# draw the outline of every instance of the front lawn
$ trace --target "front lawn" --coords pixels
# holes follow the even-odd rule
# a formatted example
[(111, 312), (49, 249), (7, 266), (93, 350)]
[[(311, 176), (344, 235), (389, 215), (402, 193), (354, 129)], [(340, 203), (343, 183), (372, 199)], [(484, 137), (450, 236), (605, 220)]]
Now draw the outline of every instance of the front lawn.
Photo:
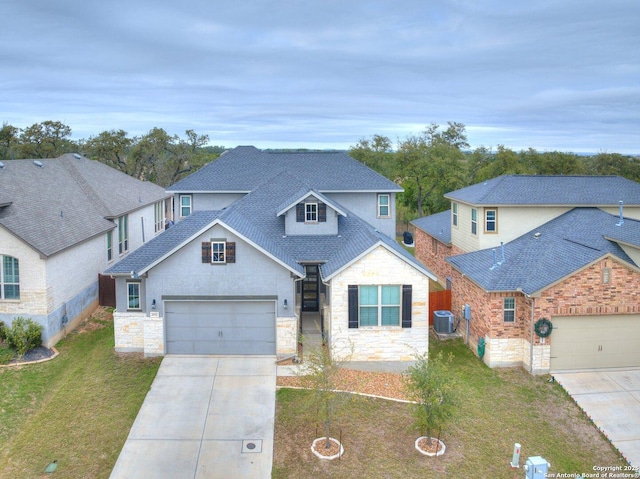
[[(490, 369), (483, 365), (460, 340), (443, 342), (430, 340), (430, 355), (442, 350), (445, 355), (450, 351), (455, 355), (454, 375), (460, 386), (461, 400), (453, 422), (442, 431), (442, 438), (447, 448), (444, 456), (436, 458), (425, 457), (413, 448), (417, 435), (410, 427), (412, 419), (408, 405), (380, 399), (362, 398), (346, 402), (343, 412), (335, 421), (333, 436), (341, 435), (346, 452), (340, 461), (320, 460), (310, 452), (311, 441), (322, 433), (313, 418), (313, 411), (304, 408), (309, 392), (283, 388), (278, 391), (277, 400), (273, 477), (277, 479), (308, 477), (329, 477), (344, 478), (359, 477), (396, 478), (477, 477), (519, 479), (524, 477), (523, 466), (529, 456), (541, 456), (551, 463), (551, 471), (558, 473), (593, 473), (593, 467), (600, 465), (626, 465), (624, 460), (575, 404), (559, 385), (549, 381), (549, 376), (535, 377), (520, 369)], [(510, 469), (514, 443), (522, 444), (520, 469)]]
[(55, 459), (59, 462), (53, 477), (76, 478), (108, 478), (160, 364), (160, 358), (145, 359), (140, 355), (119, 355), (114, 352), (114, 337), (113, 324), (108, 315), (101, 310), (56, 346), (60, 353), (54, 360), (38, 364), (0, 369), (0, 477), (23, 478), (42, 477), (46, 466)]

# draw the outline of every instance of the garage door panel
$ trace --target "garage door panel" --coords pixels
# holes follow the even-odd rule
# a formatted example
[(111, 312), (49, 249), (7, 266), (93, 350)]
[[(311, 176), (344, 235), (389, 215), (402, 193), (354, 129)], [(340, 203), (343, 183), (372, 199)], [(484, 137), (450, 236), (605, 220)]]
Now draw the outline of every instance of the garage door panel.
[(275, 354), (276, 348), (275, 317), (275, 301), (189, 301), (179, 302), (166, 302), (165, 308), (167, 353), (172, 354), (255, 354), (268, 355)]
[(554, 326), (551, 337), (551, 371), (565, 370), (629, 367), (640, 367), (640, 353), (637, 347), (640, 341), (640, 315), (612, 315), (608, 316), (556, 317), (551, 319)]

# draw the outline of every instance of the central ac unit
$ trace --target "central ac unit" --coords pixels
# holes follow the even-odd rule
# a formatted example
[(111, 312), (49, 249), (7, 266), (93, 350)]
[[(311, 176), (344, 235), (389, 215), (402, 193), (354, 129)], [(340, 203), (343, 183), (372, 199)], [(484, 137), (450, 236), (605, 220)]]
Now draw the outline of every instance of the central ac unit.
[(437, 333), (443, 333), (448, 334), (453, 333), (454, 316), (452, 312), (445, 310), (441, 310), (437, 311), (434, 311), (434, 328)]

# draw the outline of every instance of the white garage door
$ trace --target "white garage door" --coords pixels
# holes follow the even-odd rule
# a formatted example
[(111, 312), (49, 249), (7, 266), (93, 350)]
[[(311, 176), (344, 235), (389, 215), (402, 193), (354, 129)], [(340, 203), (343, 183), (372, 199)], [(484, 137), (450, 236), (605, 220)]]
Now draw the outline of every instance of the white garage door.
[(166, 339), (168, 354), (232, 354), (276, 355), (275, 301), (244, 301), (169, 301), (165, 303)]
[(550, 367), (551, 371), (628, 367), (640, 367), (640, 315), (609, 315), (603, 316), (558, 317), (552, 318), (553, 328), (551, 335), (551, 352)]

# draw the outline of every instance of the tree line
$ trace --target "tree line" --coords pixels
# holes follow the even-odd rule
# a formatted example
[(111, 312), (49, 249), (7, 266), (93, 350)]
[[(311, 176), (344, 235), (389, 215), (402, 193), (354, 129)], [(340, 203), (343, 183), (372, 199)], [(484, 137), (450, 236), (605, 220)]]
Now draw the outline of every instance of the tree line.
[(55, 158), (70, 152), (79, 152), (92, 159), (100, 161), (116, 169), (141, 180), (153, 182), (166, 187), (215, 159), (226, 149), (221, 146), (208, 146), (209, 139), (208, 135), (201, 135), (192, 130), (187, 130), (184, 137), (171, 135), (161, 128), (153, 128), (147, 134), (132, 137), (122, 130), (108, 130), (87, 139), (76, 141), (71, 139), (72, 128), (58, 121), (44, 121), (23, 129), (4, 123), (0, 132), (0, 160)]
[[(600, 153), (589, 157), (561, 151), (539, 152), (531, 148), (517, 152), (501, 145), (495, 149), (480, 147), (470, 151), (464, 124), (450, 121), (446, 127), (433, 123), (418, 134), (410, 135), (394, 144), (388, 137), (376, 134), (360, 140), (347, 151), (350, 155), (403, 187), (405, 192), (398, 197), (398, 222), (403, 223), (419, 217), (446, 210), (449, 205), (443, 194), (463, 187), (505, 174), (562, 175), (617, 175), (640, 182), (640, 158), (616, 153)], [(111, 130), (77, 141), (71, 139), (72, 128), (59, 121), (44, 121), (21, 129), (4, 122), (0, 132), (0, 160), (54, 158), (68, 152), (79, 152), (92, 159), (97, 160), (134, 177), (166, 187), (215, 159), (226, 149), (221, 146), (208, 146), (209, 137), (186, 129), (184, 136), (171, 135), (161, 128), (152, 128), (147, 134), (132, 137), (122, 130)]]
[(389, 178), (404, 188), (405, 192), (398, 197), (398, 224), (405, 223), (413, 219), (449, 209), (449, 202), (443, 196), (448, 192), (502, 175), (511, 174), (552, 175), (618, 175), (640, 183), (640, 157), (602, 152), (591, 157), (561, 151), (539, 152), (531, 148), (517, 152), (500, 144), (495, 150), (482, 146), (470, 151), (464, 124), (449, 121), (446, 127), (431, 123), (423, 132), (399, 140), (395, 148), (390, 139), (382, 134), (361, 139), (349, 149), (349, 155)]

